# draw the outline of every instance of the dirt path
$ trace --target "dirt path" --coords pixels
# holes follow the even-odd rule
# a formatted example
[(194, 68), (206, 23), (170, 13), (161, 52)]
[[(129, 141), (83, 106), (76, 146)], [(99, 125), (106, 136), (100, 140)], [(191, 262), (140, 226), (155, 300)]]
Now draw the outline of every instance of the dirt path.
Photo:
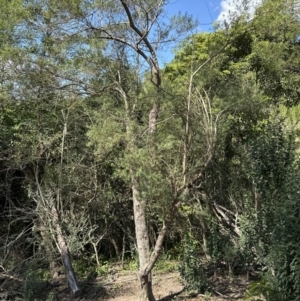
[[(172, 300), (185, 300), (194, 301), (198, 300), (213, 301), (218, 301), (233, 300), (237, 301), (242, 300), (246, 289), (249, 285), (249, 282), (242, 278), (231, 279), (218, 277), (210, 279), (210, 285), (212, 289), (212, 294), (204, 296), (202, 295), (196, 295), (192, 296), (183, 290), (183, 284), (178, 273), (168, 273), (166, 274), (158, 274), (153, 276), (153, 288), (154, 294), (157, 300), (165, 301)], [(85, 293), (84, 297), (83, 297), (78, 300), (86, 300), (127, 301), (134, 301), (138, 300), (138, 296), (139, 288), (136, 273), (128, 273), (124, 274), (120, 274), (110, 279), (97, 278), (93, 283), (85, 283), (83, 289)], [(60, 300), (68, 300), (66, 299), (57, 299)]]
[[(208, 279), (211, 290), (211, 295), (189, 295), (183, 288), (183, 284), (178, 273), (172, 273), (163, 274), (153, 274), (153, 289), (156, 299), (162, 301), (169, 301), (173, 300), (190, 301), (221, 301), (230, 300), (241, 301), (249, 284), (246, 280), (241, 277), (233, 279), (226, 277), (217, 277)], [(98, 301), (102, 300), (109, 301), (134, 301), (138, 300), (139, 286), (137, 279), (137, 274), (133, 272), (127, 271), (110, 276), (84, 280), (80, 281), (80, 286), (83, 291), (83, 295), (75, 300), (80, 301)], [(40, 301), (69, 301), (73, 299), (65, 277), (62, 277), (53, 282), (39, 281), (32, 283), (31, 289), (32, 299)], [(24, 284), (22, 280), (5, 278), (4, 281), (0, 281), (0, 296), (4, 300), (10, 300), (21, 301), (24, 290)]]

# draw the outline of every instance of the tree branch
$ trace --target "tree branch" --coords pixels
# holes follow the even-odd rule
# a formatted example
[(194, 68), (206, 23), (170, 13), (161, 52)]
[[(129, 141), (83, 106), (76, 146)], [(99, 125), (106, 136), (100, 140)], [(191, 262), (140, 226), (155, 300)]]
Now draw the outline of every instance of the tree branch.
[(157, 238), (154, 249), (146, 266), (143, 268), (140, 276), (143, 277), (144, 277), (149, 274), (152, 269), (157, 261), (162, 251), (162, 247), (165, 236), (167, 232), (168, 228), (165, 222), (164, 222), (161, 230)]
[[(155, 51), (152, 46), (147, 37), (149, 30), (144, 33), (141, 32), (137, 26), (136, 26), (131, 13), (127, 4), (124, 0), (120, 0), (122, 5), (123, 6), (129, 21), (130, 26), (138, 35), (145, 44), (149, 51), (151, 55), (150, 59), (146, 56), (148, 58), (147, 61), (149, 64), (152, 70), (152, 72), (155, 76), (156, 80), (156, 85), (158, 88), (161, 84), (161, 81), (158, 62)], [(140, 42), (134, 48), (137, 52), (141, 54), (141, 53), (137, 51), (140, 50), (138, 46)], [(151, 22), (153, 23), (155, 20)], [(156, 18), (154, 19), (157, 19), (157, 15)]]

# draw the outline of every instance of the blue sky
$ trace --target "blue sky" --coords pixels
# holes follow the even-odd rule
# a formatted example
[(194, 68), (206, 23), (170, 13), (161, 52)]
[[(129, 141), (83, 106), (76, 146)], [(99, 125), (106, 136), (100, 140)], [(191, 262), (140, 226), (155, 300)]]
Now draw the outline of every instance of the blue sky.
[(259, 6), (262, 2), (262, 0), (171, 0), (167, 6), (167, 12), (169, 15), (173, 15), (179, 12), (186, 12), (192, 15), (199, 20), (199, 31), (212, 31), (212, 23), (216, 21), (220, 21), (221, 23), (225, 20), (230, 22), (230, 14), (232, 17), (232, 13), (237, 13), (238, 15), (242, 13), (248, 13), (251, 15), (254, 13), (255, 7)]
[(180, 11), (184, 13), (186, 12), (192, 15), (199, 20), (199, 31), (212, 31), (212, 22), (216, 21), (221, 11), (221, 0), (171, 0), (167, 7), (167, 11), (168, 15), (174, 15)]
[[(228, 0), (170, 0), (169, 4), (166, 7), (166, 13), (168, 17), (178, 14), (179, 12), (186, 13), (192, 16), (199, 21), (199, 26), (193, 33), (204, 31), (213, 31), (213, 23), (216, 21), (222, 10), (222, 6), (219, 4), (223, 1), (230, 1)], [(171, 61), (174, 55), (172, 48), (163, 50), (159, 55), (159, 59), (161, 66)]]

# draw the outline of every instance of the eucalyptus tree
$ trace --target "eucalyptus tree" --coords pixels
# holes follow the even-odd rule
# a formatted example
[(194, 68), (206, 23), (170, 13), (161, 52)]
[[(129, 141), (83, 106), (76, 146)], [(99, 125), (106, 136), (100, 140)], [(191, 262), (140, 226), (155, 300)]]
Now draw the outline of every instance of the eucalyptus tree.
[[(132, 185), (133, 198), (136, 205), (139, 197), (143, 202), (141, 207), (146, 209), (142, 217), (156, 217), (162, 226), (162, 230), (158, 236), (149, 262), (145, 270), (140, 270), (140, 275), (151, 270), (151, 265), (158, 257), (167, 230), (176, 228), (176, 220), (190, 209), (190, 200), (196, 198), (195, 193), (202, 184), (207, 170), (214, 156), (218, 135), (219, 122), (222, 118), (222, 114), (213, 110), (209, 94), (198, 90), (196, 79), (201, 78), (200, 74), (204, 66), (208, 65), (213, 58), (218, 56), (229, 42), (224, 38), (220, 47), (216, 42), (214, 51), (208, 54), (202, 62), (189, 61), (192, 65), (192, 72), (189, 65), (185, 71), (188, 75), (184, 78), (176, 79), (176, 74), (173, 74), (175, 85), (170, 84), (168, 79), (164, 81), (159, 96), (156, 87), (144, 81), (142, 87), (132, 68), (130, 69), (131, 61), (122, 60), (122, 65), (111, 70), (111, 77), (115, 83), (107, 93), (107, 101), (103, 108), (102, 112), (96, 115), (96, 126), (92, 128), (89, 134), (91, 141), (95, 146), (99, 157), (106, 156), (113, 148), (120, 147), (124, 152), (121, 157), (115, 158), (116, 175), (123, 177), (126, 182)], [(163, 100), (160, 105), (160, 118), (156, 132), (151, 128), (153, 119), (153, 111), (147, 116), (145, 107), (151, 108), (151, 99), (160, 97), (163, 96)], [(144, 226), (143, 231), (146, 239), (144, 250), (149, 250), (149, 239)], [(139, 250), (140, 264), (145, 256)], [(142, 225), (137, 219), (136, 227)], [(127, 74), (125, 70), (132, 70)], [(109, 101), (110, 97), (116, 101)], [(147, 132), (153, 132), (149, 136)], [(145, 281), (141, 276), (141, 282)]]
[[(98, 130), (91, 130), (90, 136), (93, 143), (97, 146), (96, 152), (103, 155), (106, 149), (103, 145), (103, 139), (109, 132), (112, 136), (108, 141), (108, 150), (121, 143), (125, 143), (124, 153), (123, 170), (127, 172), (127, 181), (131, 188), (133, 204), (137, 247), (139, 258), (139, 272), (141, 288), (141, 300), (155, 300), (152, 291), (151, 271), (159, 257), (165, 236), (178, 205), (177, 201), (167, 198), (168, 191), (158, 197), (153, 187), (149, 190), (148, 182), (157, 181), (162, 175), (157, 169), (159, 164), (158, 159), (148, 157), (160, 144), (156, 139), (161, 134), (157, 130), (157, 120), (160, 109), (163, 105), (165, 96), (162, 90), (162, 77), (159, 64), (158, 53), (167, 41), (174, 41), (174, 34), (178, 35), (186, 32), (192, 26), (191, 19), (181, 17), (179, 25), (174, 26), (175, 22), (167, 26), (162, 20), (163, 8), (166, 3), (165, 1), (152, 1), (148, 2), (134, 1), (119, 1), (112, 3), (97, 3), (78, 14), (78, 19), (87, 33), (92, 34), (96, 39), (105, 40), (107, 44), (104, 53), (110, 55), (114, 60), (122, 62), (113, 72), (109, 91), (113, 90), (116, 98), (123, 102), (122, 115), (117, 114), (119, 121), (107, 117), (107, 113), (115, 106), (114, 102), (106, 106), (104, 116), (96, 122), (101, 129), (101, 135), (94, 133)], [(161, 216), (161, 229), (151, 252), (149, 240), (149, 233), (147, 223), (147, 210), (152, 207), (150, 202), (163, 196), (165, 200), (163, 205), (172, 208)], [(146, 62), (150, 68), (150, 80), (154, 86), (153, 98), (146, 104), (142, 104), (143, 109), (141, 115), (145, 118), (147, 108), (148, 112), (148, 129), (140, 124), (136, 115), (141, 105), (141, 89), (142, 75), (145, 70), (142, 60)], [(124, 68), (134, 70), (133, 76), (124, 72)], [(161, 193), (165, 189), (156, 187)], [(146, 175), (151, 178), (146, 179)]]

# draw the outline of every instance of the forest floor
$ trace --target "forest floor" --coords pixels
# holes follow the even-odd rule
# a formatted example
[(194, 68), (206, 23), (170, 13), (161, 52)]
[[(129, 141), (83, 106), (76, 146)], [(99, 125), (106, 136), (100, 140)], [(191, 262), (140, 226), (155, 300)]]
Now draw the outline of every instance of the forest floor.
[[(156, 300), (165, 301), (177, 300), (186, 301), (192, 301), (201, 300), (206, 301), (243, 300), (244, 294), (250, 283), (242, 277), (232, 279), (223, 277), (211, 277), (210, 279), (211, 293), (206, 295), (192, 294), (185, 291), (182, 281), (178, 273), (172, 272), (174, 273), (157, 274), (153, 276), (153, 289)], [(139, 290), (137, 278), (136, 274), (126, 274), (122, 275), (118, 275), (112, 284), (108, 284), (104, 286), (107, 290), (105, 296), (102, 296), (103, 300), (110, 301), (134, 301), (138, 300), (138, 296)], [(81, 300), (93, 300), (88, 297), (86, 297)]]
[[(117, 273), (112, 276), (98, 277), (94, 279), (80, 281), (80, 286), (84, 292), (80, 298), (73, 298), (67, 284), (66, 278), (62, 276), (53, 282), (41, 282), (33, 287), (33, 291), (37, 290), (30, 299), (37, 301), (43, 300), (48, 301), (65, 301), (69, 300), (86, 301), (97, 301), (101, 300), (110, 301), (134, 301), (138, 300), (139, 288), (137, 278), (137, 274), (131, 271), (127, 271)], [(168, 273), (158, 273), (153, 275), (153, 289), (156, 300), (165, 301), (177, 300), (186, 301), (226, 301), (230, 300), (239, 301), (243, 300), (246, 290), (249, 286), (250, 282), (241, 276), (232, 278), (226, 277), (209, 277), (210, 293), (203, 295), (190, 293), (184, 290), (183, 284), (178, 273), (174, 272)], [(5, 281), (0, 287), (0, 300), (24, 300), (19, 297), (24, 287), (19, 281)], [(13, 298), (12, 294), (7, 295), (8, 291), (17, 293)], [(5, 294), (9, 298), (4, 298)]]

